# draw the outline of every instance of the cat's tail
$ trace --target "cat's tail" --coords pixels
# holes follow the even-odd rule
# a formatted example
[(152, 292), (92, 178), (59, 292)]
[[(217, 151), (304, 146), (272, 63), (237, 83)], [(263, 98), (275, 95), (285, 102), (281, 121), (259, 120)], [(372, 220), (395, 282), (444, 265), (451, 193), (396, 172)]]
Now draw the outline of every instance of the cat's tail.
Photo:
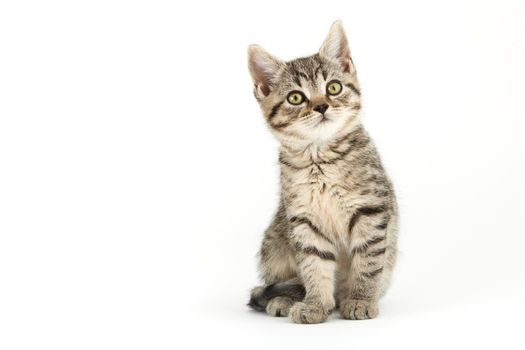
[(299, 283), (295, 279), (288, 281), (275, 283), (267, 286), (259, 286), (252, 289), (249, 303), (247, 305), (258, 311), (265, 311), (267, 305), (270, 300), (278, 296), (284, 296), (292, 298), (293, 300), (300, 301), (305, 297), (305, 289), (303, 285)]

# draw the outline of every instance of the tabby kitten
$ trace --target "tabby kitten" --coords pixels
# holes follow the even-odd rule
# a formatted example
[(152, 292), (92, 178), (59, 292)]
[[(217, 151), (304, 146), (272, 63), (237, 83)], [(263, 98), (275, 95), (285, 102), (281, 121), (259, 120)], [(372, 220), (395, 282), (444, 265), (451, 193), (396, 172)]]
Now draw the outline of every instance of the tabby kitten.
[(270, 130), (281, 143), (279, 158), (281, 173), (281, 198), (275, 218), (265, 233), (260, 252), (260, 272), (265, 286), (253, 288), (249, 306), (274, 316), (288, 316), (296, 323), (319, 323), (325, 321), (332, 310), (337, 307), (344, 319), (369, 319), (378, 315), (378, 300), (384, 293), (389, 283), (395, 261), (398, 224), (398, 210), (392, 186), (384, 170), (373, 143), (360, 122), (360, 91), (355, 69), (342, 25), (340, 21), (334, 23), (318, 54), (285, 62), (273, 56), (257, 45), (249, 46), (249, 69), (253, 79), (255, 96), (261, 107)]

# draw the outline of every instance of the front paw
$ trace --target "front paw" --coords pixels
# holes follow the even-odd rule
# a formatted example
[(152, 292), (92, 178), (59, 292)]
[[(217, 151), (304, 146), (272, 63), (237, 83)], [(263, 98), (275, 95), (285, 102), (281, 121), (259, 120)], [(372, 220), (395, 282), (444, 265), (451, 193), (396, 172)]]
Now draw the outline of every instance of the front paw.
[(322, 323), (327, 319), (330, 310), (328, 310), (319, 303), (314, 303), (296, 302), (291, 308), (289, 312), (290, 317), (295, 323), (308, 324)]
[(345, 319), (356, 320), (370, 319), (375, 318), (378, 314), (378, 307), (377, 302), (373, 301), (360, 300), (354, 299), (349, 299), (341, 302), (339, 308), (341, 317)]

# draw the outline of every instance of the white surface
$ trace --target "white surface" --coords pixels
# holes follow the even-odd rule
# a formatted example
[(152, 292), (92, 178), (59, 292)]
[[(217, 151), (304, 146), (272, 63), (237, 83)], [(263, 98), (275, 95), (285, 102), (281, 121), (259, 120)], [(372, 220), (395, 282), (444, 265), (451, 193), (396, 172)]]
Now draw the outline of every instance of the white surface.
[[(523, 348), (523, 318), (525, 313), (524, 232), (525, 165), (524, 155), (525, 7), (521, 1), (380, 1), (346, 1), (337, 2), (170, 2), (136, 1), (44, 2), (8, 1), (0, 3), (0, 349), (148, 349), (233, 348), (277, 349), (384, 348), (406, 349), (481, 348)], [(277, 145), (266, 128), (255, 100), (246, 64), (246, 47), (254, 41), (284, 59), (315, 53), (334, 19), (343, 19), (362, 84), (366, 126), (374, 138), (397, 189), (402, 215), (399, 265), (392, 288), (381, 304), (381, 317), (370, 321), (341, 321), (335, 316), (323, 325), (303, 326), (252, 312), (245, 307), (249, 290), (256, 282), (255, 256), (263, 232), (275, 209), (278, 190)]]

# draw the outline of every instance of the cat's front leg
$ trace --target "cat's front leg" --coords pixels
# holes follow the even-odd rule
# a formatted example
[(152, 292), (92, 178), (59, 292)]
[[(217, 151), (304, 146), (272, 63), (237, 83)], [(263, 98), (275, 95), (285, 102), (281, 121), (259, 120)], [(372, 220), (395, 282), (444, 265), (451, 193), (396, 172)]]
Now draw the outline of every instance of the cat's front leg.
[(320, 323), (325, 321), (335, 305), (334, 294), (334, 283), (336, 252), (332, 240), (325, 234), (306, 217), (292, 217), (290, 221), (292, 229), (291, 240), (296, 249), (296, 258), (299, 274), (304, 284), (306, 294), (303, 301), (295, 303), (289, 311), (289, 315), (294, 322), (299, 323)]
[(351, 244), (351, 261), (349, 269), (349, 277), (338, 298), (339, 309), (342, 318), (356, 320), (375, 318), (378, 314), (378, 300), (387, 280), (385, 274), (391, 269), (387, 258), (393, 254), (393, 247), (388, 246), (388, 226), (390, 219), (390, 215), (383, 206), (364, 208), (357, 212), (350, 224)]

